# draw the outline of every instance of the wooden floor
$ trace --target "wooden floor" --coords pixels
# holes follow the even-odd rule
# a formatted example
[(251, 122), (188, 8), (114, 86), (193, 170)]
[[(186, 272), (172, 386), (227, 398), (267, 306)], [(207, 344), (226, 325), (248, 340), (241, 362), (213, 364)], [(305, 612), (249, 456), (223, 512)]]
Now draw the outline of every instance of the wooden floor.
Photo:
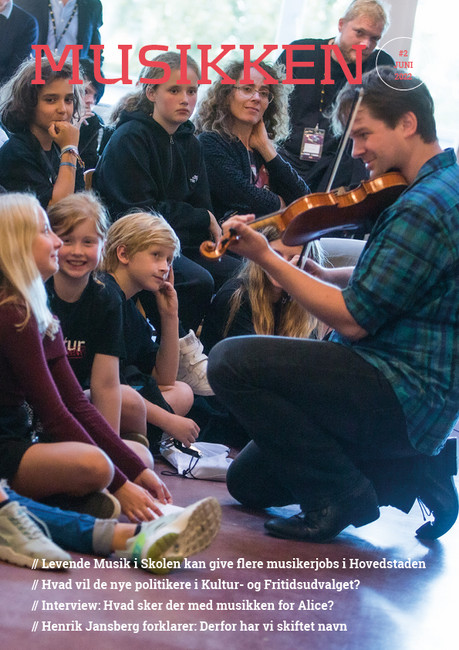
[[(186, 505), (208, 494), (216, 495), (224, 509), (222, 529), (211, 548), (192, 559), (201, 561), (199, 567), (178, 570), (166, 576), (158, 576), (133, 568), (94, 568), (94, 557), (84, 556), (90, 563), (91, 569), (75, 569), (65, 573), (33, 571), (0, 563), (1, 591), (0, 649), (7, 650), (23, 648), (46, 649), (114, 648), (172, 650), (179, 649), (204, 650), (225, 647), (238, 650), (306, 648), (310, 650), (448, 650), (458, 647), (459, 524), (437, 542), (424, 543), (414, 538), (414, 531), (423, 521), (417, 505), (409, 515), (385, 507), (379, 520), (361, 529), (348, 528), (333, 543), (318, 545), (278, 540), (263, 533), (265, 514), (245, 511), (229, 496), (225, 484), (174, 478), (167, 482), (179, 505)], [(258, 568), (238, 568), (238, 563), (258, 562)], [(383, 564), (395, 561), (405, 568), (387, 568)], [(113, 631), (96, 630), (102, 624), (116, 627)], [(45, 629), (67, 624), (66, 632)], [(178, 631), (173, 625), (188, 625), (188, 631)]]

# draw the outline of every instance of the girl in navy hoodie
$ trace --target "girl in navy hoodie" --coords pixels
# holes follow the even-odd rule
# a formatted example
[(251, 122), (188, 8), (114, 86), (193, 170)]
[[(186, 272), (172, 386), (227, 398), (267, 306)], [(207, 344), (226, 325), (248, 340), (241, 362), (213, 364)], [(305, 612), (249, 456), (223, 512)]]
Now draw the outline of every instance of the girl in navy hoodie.
[[(239, 259), (228, 256), (218, 264), (200, 257), (199, 248), (200, 243), (210, 238), (219, 240), (221, 229), (212, 212), (208, 181), (201, 146), (194, 135), (194, 127), (190, 121), (197, 99), (199, 68), (191, 57), (187, 58), (187, 78), (190, 83), (180, 84), (180, 54), (167, 51), (153, 60), (164, 65), (146, 68), (140, 90), (128, 98), (115, 130), (97, 166), (93, 181), (95, 187), (105, 202), (113, 219), (117, 219), (134, 207), (144, 211), (153, 210), (163, 215), (177, 233), (181, 243), (183, 254), (174, 264), (177, 291), (179, 295), (180, 315), (185, 327), (197, 328), (207, 305), (200, 304), (200, 314), (196, 315), (197, 300), (196, 283), (203, 280), (202, 266), (210, 272), (217, 288), (239, 267)], [(166, 82), (162, 79), (168, 66), (170, 75)], [(152, 83), (155, 78), (159, 83)]]

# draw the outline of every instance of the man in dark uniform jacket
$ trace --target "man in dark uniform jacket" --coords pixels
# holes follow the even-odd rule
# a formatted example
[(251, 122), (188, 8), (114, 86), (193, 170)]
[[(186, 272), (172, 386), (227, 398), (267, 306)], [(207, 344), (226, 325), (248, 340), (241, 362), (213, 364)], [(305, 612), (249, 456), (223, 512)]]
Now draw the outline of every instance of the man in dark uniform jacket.
[[(331, 107), (339, 91), (348, 80), (333, 50), (331, 55), (330, 76), (334, 83), (320, 84), (325, 77), (325, 53), (321, 45), (337, 45), (354, 79), (356, 75), (356, 50), (352, 49), (353, 45), (364, 44), (365, 48), (362, 52), (362, 73), (383, 65), (394, 65), (394, 61), (385, 51), (374, 49), (388, 24), (388, 17), (378, 0), (353, 0), (338, 24), (338, 34), (335, 38), (323, 39), (303, 39), (292, 42), (292, 46), (313, 46), (312, 50), (297, 50), (293, 52), (293, 65), (291, 69), (295, 82), (289, 105), (291, 133), (278, 152), (297, 170), (313, 192), (324, 191), (327, 186), (339, 142), (333, 135), (327, 112)], [(357, 184), (367, 177), (363, 163), (351, 157), (350, 153), (345, 153), (332, 187), (346, 186)], [(287, 54), (284, 50), (277, 61), (286, 66)], [(313, 84), (301, 84), (296, 81), (303, 79), (315, 79)], [(308, 62), (312, 67), (300, 67), (303, 62)]]
[[(94, 58), (94, 52), (88, 48), (92, 45), (102, 43), (99, 30), (102, 24), (102, 5), (100, 0), (77, 0), (78, 7), (77, 12), (78, 29), (77, 36), (77, 44), (83, 45), (83, 49), (79, 53), (80, 58)], [(48, 41), (49, 17), (49, 4), (48, 0), (20, 0), (16, 3), (37, 18), (39, 29), (39, 33), (38, 44), (46, 44)], [(67, 0), (63, 2), (66, 4)]]
[(38, 27), (36, 19), (32, 16), (13, 4), (12, 0), (0, 0), (0, 84), (4, 82), (11, 77), (23, 60), (31, 55), (31, 45), (37, 43), (38, 33)]

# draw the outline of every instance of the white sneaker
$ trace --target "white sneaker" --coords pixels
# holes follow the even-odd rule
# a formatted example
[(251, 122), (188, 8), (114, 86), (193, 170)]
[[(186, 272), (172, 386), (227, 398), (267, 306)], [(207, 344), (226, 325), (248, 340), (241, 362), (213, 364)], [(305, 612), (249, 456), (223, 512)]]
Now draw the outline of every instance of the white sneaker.
[(207, 548), (218, 532), (221, 520), (221, 509), (217, 500), (213, 497), (208, 497), (191, 505), (180, 512), (162, 516), (152, 521), (142, 525), (141, 532), (128, 540), (125, 551), (116, 551), (117, 557), (126, 557), (132, 560), (137, 560), (140, 567), (157, 574), (166, 574), (173, 568), (178, 568), (183, 559)]
[(193, 330), (189, 330), (188, 334), (179, 340), (180, 349), (179, 366), (177, 377), (178, 380), (188, 384), (196, 395), (207, 396), (215, 395), (207, 381), (207, 363), (208, 359), (203, 350), (203, 346), (201, 342), (196, 336)]
[(42, 561), (66, 561), (71, 560), (71, 556), (54, 543), (41, 529), (32, 518), (33, 517), (46, 528), (45, 524), (35, 517), (24, 507), (14, 500), (0, 508), (0, 560), (6, 561), (16, 565), (37, 568), (45, 568)]

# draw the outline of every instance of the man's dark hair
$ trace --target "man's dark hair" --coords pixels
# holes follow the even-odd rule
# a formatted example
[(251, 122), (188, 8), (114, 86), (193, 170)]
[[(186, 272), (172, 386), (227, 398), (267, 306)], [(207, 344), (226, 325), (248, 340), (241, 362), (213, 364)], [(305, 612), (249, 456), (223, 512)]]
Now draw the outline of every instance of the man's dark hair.
[(408, 112), (414, 113), (417, 119), (417, 132), (425, 143), (431, 143), (437, 140), (436, 128), (434, 116), (434, 103), (429, 91), (422, 81), (412, 75), (407, 80), (408, 73), (402, 73), (391, 66), (383, 66), (364, 73), (361, 86), (348, 84), (341, 90), (336, 99), (332, 112), (333, 127), (336, 133), (340, 133), (347, 120), (356, 92), (362, 87), (364, 91), (362, 106), (366, 107), (374, 118), (381, 120), (390, 128), (394, 129), (404, 114)]

